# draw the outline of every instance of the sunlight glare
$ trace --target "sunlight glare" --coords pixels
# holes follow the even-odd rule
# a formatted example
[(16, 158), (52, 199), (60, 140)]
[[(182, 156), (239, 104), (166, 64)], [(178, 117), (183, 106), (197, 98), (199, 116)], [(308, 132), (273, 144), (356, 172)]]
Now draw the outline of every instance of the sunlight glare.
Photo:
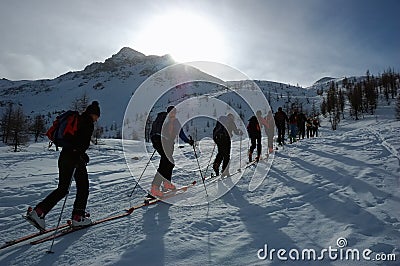
[(142, 32), (138, 35), (134, 45), (141, 51), (147, 54), (156, 54), (160, 55), (169, 54), (178, 62), (186, 62), (198, 60), (207, 60), (219, 62), (224, 60), (226, 47), (225, 47), (221, 33), (217, 30), (216, 26), (208, 22), (207, 18), (198, 16), (198, 15), (186, 12), (172, 12), (167, 14), (153, 17), (149, 19), (149, 23), (144, 27)]

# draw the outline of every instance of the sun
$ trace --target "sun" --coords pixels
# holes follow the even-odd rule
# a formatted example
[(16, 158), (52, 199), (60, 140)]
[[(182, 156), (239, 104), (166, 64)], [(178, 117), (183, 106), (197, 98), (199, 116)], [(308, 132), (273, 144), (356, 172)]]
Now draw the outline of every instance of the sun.
[(197, 15), (193, 13), (181, 11), (176, 11), (148, 18), (142, 30), (135, 39), (135, 46), (141, 51), (147, 54), (169, 54), (178, 62), (203, 61), (211, 61), (222, 62), (226, 55), (226, 48), (221, 31), (218, 30), (216, 25), (210, 22), (208, 18)]

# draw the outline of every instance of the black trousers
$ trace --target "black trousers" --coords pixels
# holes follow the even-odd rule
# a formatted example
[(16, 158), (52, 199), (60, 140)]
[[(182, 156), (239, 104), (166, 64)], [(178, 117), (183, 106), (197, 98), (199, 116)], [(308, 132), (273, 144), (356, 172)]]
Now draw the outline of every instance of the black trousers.
[(262, 149), (261, 139), (261, 135), (257, 135), (259, 136), (250, 136), (251, 143), (250, 150), (251, 155), (255, 149), (256, 147), (257, 149), (257, 156), (259, 157), (261, 155)]
[(174, 141), (161, 141), (161, 136), (154, 136), (152, 139), (153, 146), (159, 154), (161, 156), (157, 172), (152, 183), (152, 185), (160, 186), (163, 180), (167, 180), (171, 183), (173, 169), (175, 165), (173, 159), (174, 145)]
[(313, 130), (310, 125), (309, 128), (308, 126), (306, 130), (307, 136), (307, 138), (312, 137), (314, 136)]
[(281, 127), (277, 127), (278, 131), (278, 138), (277, 140), (279, 144), (284, 144), (285, 128), (285, 126)]
[(62, 150), (58, 161), (59, 175), (59, 180), (58, 187), (52, 192), (41, 202), (35, 208), (39, 208), (46, 214), (62, 199), (68, 194), (69, 189), (71, 182), (73, 172), (76, 167), (74, 178), (76, 185), (76, 196), (73, 210), (72, 215), (79, 215), (84, 216), (87, 204), (87, 200), (89, 195), (89, 184), (88, 175), (85, 163), (80, 159), (79, 155), (71, 151), (66, 151)]
[(229, 164), (230, 158), (231, 142), (230, 137), (226, 136), (218, 136), (220, 137), (214, 138), (215, 144), (216, 142), (218, 152), (214, 161), (214, 167), (215, 165), (218, 169), (222, 161), (222, 172), (224, 172), (227, 168)]
[(298, 126), (299, 136), (300, 137), (303, 139), (305, 138), (306, 129), (305, 128), (305, 124), (300, 124), (302, 125)]

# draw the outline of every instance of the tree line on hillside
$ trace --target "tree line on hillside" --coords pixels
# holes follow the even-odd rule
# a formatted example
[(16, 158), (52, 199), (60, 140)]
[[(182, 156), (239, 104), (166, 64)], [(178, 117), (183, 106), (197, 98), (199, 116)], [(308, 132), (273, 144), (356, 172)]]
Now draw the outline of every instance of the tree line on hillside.
[[(400, 87), (400, 74), (395, 72), (391, 69), (389, 69), (382, 74), (375, 77), (367, 70), (365, 78), (361, 80), (344, 78), (341, 83), (335, 82), (331, 82), (328, 90), (325, 95), (321, 104), (321, 112), (324, 117), (329, 117), (332, 129), (336, 130), (341, 120), (345, 118), (345, 108), (347, 103), (350, 108), (350, 116), (356, 120), (359, 120), (361, 115), (368, 114), (374, 115), (374, 114), (379, 102), (386, 102), (389, 106), (392, 100), (396, 100), (396, 104), (395, 108), (396, 118), (400, 121), (400, 95), (397, 94)], [(382, 101), (378, 101), (380, 97)]]
[[(49, 113), (47, 115), (38, 114), (33, 117), (25, 115), (22, 106), (14, 104), (10, 102), (7, 106), (1, 117), (0, 126), (0, 134), (2, 142), (7, 145), (12, 146), (14, 152), (17, 152), (19, 147), (26, 144), (33, 136), (35, 143), (41, 138), (44, 137), (47, 130), (46, 125), (49, 125), (52, 121), (52, 116), (61, 114), (63, 112), (54, 112), (53, 114)], [(71, 105), (71, 110), (77, 111), (81, 114), (89, 104), (89, 99), (85, 93), (83, 96), (74, 100)], [(96, 125), (93, 135), (93, 142), (96, 146), (98, 143), (98, 139), (103, 135), (103, 128)]]
[(23, 108), (20, 106), (14, 107), (13, 103), (9, 103), (1, 118), (0, 126), (1, 130), (2, 142), (8, 145), (13, 146), (15, 152), (17, 151), (19, 146), (25, 144), (33, 134), (35, 141), (38, 141), (38, 138), (43, 135), (46, 129), (45, 126), (45, 117), (42, 115), (37, 115), (32, 119), (24, 114)]

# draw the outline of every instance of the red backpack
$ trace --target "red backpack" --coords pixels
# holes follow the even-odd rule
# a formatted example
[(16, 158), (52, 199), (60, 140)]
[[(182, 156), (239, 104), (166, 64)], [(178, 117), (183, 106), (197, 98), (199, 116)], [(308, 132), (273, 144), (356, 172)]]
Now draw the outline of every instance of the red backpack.
[(78, 128), (78, 122), (79, 112), (70, 110), (56, 117), (52, 126), (47, 130), (46, 134), (50, 140), (52, 142), (58, 147), (64, 147), (72, 145), (72, 144), (75, 139)]

